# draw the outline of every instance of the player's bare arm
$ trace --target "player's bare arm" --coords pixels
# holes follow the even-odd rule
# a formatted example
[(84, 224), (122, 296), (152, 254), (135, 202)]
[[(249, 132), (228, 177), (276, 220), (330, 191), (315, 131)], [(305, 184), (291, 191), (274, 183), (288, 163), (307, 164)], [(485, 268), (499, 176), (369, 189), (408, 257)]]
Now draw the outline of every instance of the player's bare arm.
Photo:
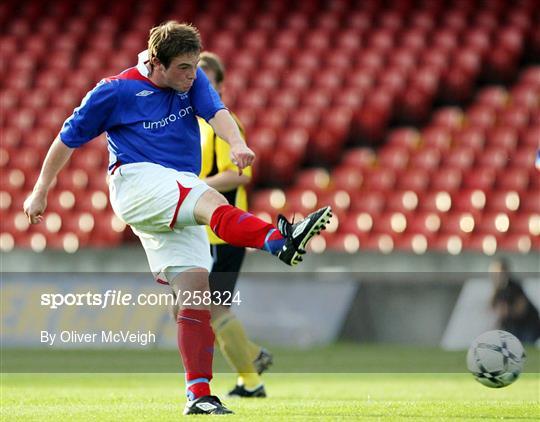
[(41, 222), (47, 203), (47, 195), (51, 185), (57, 175), (67, 162), (73, 153), (74, 149), (68, 147), (57, 137), (53, 142), (44, 161), (40, 174), (31, 194), (24, 202), (24, 211), (32, 225)]
[(250, 182), (251, 178), (245, 174), (240, 175), (236, 172), (232, 170), (228, 170), (206, 178), (204, 180), (209, 186), (220, 192), (227, 192), (237, 188), (240, 186), (246, 185)]
[(223, 109), (218, 111), (215, 115), (209, 122), (217, 136), (225, 140), (231, 147), (231, 159), (233, 163), (239, 167), (240, 171), (246, 167), (250, 166), (253, 162), (255, 158), (255, 154), (245, 143), (241, 135), (237, 125), (227, 110)]

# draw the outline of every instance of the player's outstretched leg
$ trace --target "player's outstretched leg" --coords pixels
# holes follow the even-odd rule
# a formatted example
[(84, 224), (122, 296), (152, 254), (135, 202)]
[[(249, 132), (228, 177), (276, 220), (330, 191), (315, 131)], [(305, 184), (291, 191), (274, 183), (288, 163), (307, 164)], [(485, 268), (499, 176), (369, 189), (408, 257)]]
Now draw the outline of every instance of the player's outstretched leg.
[(324, 207), (310, 214), (305, 218), (293, 224), (288, 222), (282, 215), (278, 217), (277, 227), (263, 221), (252, 214), (227, 204), (223, 204), (216, 207), (211, 216), (209, 224), (214, 233), (232, 246), (251, 247), (267, 251), (277, 256), (288, 265), (295, 265), (302, 261), (302, 256), (309, 241), (316, 235), (326, 228), (332, 213), (331, 206)]

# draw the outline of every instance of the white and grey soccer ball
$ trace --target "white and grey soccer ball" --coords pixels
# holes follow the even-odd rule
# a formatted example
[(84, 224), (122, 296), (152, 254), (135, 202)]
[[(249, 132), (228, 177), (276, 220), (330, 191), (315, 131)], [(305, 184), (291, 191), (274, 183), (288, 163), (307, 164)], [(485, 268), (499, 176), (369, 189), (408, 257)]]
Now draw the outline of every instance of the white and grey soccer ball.
[(493, 388), (501, 388), (509, 385), (517, 380), (523, 368), (526, 356), (521, 342), (512, 334), (501, 330), (493, 330), (484, 333), (475, 339), (468, 351), (467, 358), (467, 365), (468, 369), (473, 375), (477, 381), (486, 386)]

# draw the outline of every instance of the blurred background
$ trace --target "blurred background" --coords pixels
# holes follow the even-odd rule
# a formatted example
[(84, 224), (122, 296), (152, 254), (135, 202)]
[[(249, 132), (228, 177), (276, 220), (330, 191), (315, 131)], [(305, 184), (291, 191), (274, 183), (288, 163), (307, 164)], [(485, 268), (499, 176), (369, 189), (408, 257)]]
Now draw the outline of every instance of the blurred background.
[[(311, 254), (295, 275), (262, 252), (248, 254), (239, 288), (249, 299), (238, 310), (252, 336), (268, 342), (304, 346), (343, 340), (411, 343), (465, 347), (474, 336), (494, 325), (496, 317), (490, 306), (493, 289), (486, 270), (494, 257), (507, 256), (533, 302), (540, 302), (538, 279), (540, 252), (540, 177), (534, 161), (540, 145), (540, 2), (536, 0), (444, 1), (440, 0), (228, 1), (73, 1), (5, 0), (0, 5), (1, 50), (0, 247), (2, 252), (4, 317), (3, 337), (8, 345), (33, 345), (36, 341), (25, 334), (25, 311), (37, 313), (34, 294), (45, 286), (54, 291), (77, 291), (71, 273), (118, 273), (125, 289), (159, 290), (152, 283), (142, 248), (132, 233), (111, 211), (105, 179), (108, 158), (104, 135), (77, 151), (51, 191), (44, 223), (30, 228), (21, 206), (37, 178), (43, 157), (66, 117), (98, 81), (136, 64), (137, 54), (144, 50), (149, 28), (169, 19), (191, 22), (200, 29), (205, 49), (218, 53), (226, 65), (224, 102), (245, 124), (248, 145), (258, 154), (250, 194), (250, 210), (271, 221), (279, 213), (298, 218), (327, 203), (336, 211), (328, 230), (310, 243)], [(113, 275), (101, 274), (80, 288), (110, 289)], [(45, 317), (43, 325), (78, 320), (71, 315)]]

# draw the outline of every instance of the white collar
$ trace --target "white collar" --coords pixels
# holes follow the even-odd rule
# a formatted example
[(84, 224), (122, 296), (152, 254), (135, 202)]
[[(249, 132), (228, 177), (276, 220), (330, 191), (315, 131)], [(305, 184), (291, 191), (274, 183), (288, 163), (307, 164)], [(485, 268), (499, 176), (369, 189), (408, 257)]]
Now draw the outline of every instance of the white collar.
[(138, 54), (138, 62), (136, 67), (140, 74), (143, 76), (148, 78), (149, 74), (149, 70), (147, 66), (148, 62), (149, 64), (149, 59), (148, 50), (144, 50)]

